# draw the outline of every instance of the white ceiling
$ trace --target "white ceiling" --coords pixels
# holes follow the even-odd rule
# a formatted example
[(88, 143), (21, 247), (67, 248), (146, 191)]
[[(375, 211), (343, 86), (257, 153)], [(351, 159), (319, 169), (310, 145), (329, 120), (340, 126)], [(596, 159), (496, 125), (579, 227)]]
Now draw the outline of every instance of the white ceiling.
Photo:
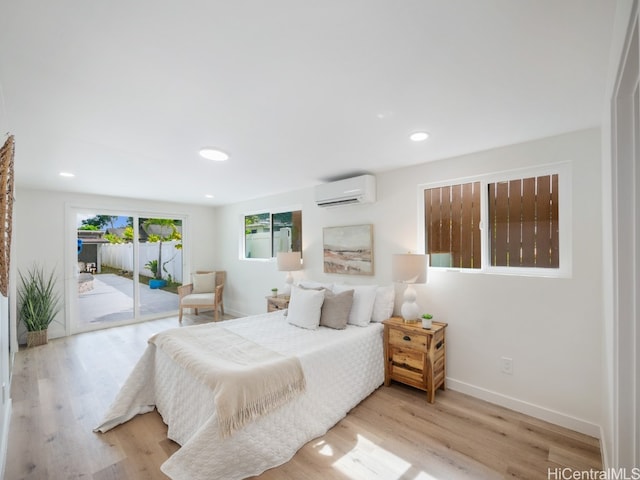
[[(315, 2), (296, 0), (121, 0), (103, 1), (71, 0), (4, 0), (0, 7), (0, 106), (9, 130), (16, 138), (16, 183), (29, 187), (216, 205), (314, 185), (327, 180), (365, 172), (372, 173), (599, 125), (603, 114), (606, 71), (615, 5), (614, 0), (326, 0)], [(232, 157), (222, 164), (201, 159), (197, 152), (201, 146), (219, 146)], [(419, 144), (408, 141), (409, 132), (425, 129), (432, 138)], [(58, 177), (60, 170), (76, 173), (74, 178)]]

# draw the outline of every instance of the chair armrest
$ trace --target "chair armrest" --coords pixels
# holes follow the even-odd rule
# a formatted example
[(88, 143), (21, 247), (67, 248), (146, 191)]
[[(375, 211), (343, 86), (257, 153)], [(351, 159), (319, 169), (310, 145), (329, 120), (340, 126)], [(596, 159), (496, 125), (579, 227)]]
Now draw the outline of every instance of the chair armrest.
[(193, 284), (186, 284), (179, 286), (177, 289), (178, 294), (180, 299), (187, 295), (191, 294), (193, 290)]

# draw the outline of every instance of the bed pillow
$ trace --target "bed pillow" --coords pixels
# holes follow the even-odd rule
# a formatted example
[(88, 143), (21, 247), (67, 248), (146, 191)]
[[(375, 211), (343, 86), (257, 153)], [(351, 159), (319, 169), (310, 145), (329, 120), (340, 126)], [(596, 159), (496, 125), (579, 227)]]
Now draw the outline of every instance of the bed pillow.
[(360, 326), (366, 326), (370, 323), (372, 315), (373, 307), (376, 295), (377, 285), (365, 285), (357, 286), (336, 284), (333, 289), (334, 293), (340, 293), (350, 289), (354, 290), (353, 302), (349, 316), (348, 324)]
[(193, 288), (192, 293), (211, 293), (215, 291), (216, 272), (209, 272), (207, 273), (197, 273), (192, 275), (192, 280)]
[(320, 325), (335, 329), (345, 329), (347, 324), (353, 301), (354, 290), (350, 289), (340, 293), (334, 293), (329, 290), (325, 291), (324, 303), (321, 310)]
[(288, 310), (287, 319), (290, 324), (307, 329), (317, 329), (320, 322), (321, 308), (323, 304), (325, 294), (325, 290), (313, 290), (305, 289), (294, 286), (292, 288)]
[(391, 285), (377, 288), (371, 320), (373, 322), (381, 322), (391, 317), (393, 313), (395, 301), (395, 289), (393, 283)]
[(333, 283), (325, 283), (308, 280), (301, 280), (298, 284), (299, 287), (310, 289), (315, 289), (324, 288), (328, 290), (333, 290)]

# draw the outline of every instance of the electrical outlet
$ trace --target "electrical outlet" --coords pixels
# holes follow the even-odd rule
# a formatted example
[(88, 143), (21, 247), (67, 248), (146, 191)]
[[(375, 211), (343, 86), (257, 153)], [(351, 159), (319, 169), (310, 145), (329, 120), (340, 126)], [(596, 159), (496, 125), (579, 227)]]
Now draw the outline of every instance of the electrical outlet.
[(513, 373), (513, 359), (508, 357), (501, 357), (500, 361), (501, 363), (501, 369), (502, 373), (510, 375), (514, 374)]

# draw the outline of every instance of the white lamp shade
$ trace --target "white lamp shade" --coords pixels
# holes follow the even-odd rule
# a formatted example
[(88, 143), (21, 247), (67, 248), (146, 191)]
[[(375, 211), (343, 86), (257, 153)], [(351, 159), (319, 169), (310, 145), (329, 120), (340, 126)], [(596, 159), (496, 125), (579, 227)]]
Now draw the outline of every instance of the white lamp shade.
[(294, 271), (301, 270), (301, 252), (277, 252), (277, 265), (279, 271)]
[(427, 255), (419, 254), (394, 254), (393, 257), (392, 268), (393, 280), (399, 282), (411, 284), (421, 284), (426, 283), (427, 277)]

